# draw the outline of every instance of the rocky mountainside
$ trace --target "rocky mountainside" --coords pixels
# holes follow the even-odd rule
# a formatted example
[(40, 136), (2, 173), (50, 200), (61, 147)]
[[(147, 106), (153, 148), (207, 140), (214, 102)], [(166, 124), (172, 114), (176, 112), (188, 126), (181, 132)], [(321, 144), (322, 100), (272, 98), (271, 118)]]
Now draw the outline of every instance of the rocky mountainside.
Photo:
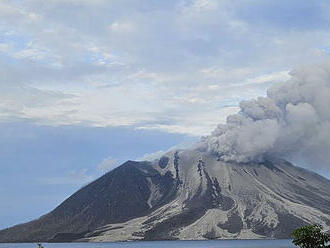
[(129, 161), (79, 190), (51, 212), (36, 220), (0, 231), (0, 242), (23, 242), (48, 241), (52, 242), (85, 241), (153, 240), (172, 239), (231, 239), (262, 238), (288, 238), (293, 229), (305, 224), (320, 223), (328, 230), (330, 229), (330, 181), (312, 172), (296, 167), (284, 160), (270, 159), (264, 162), (240, 164), (221, 161), (216, 155), (196, 150), (184, 150), (170, 152), (158, 160), (151, 162), (139, 162)]

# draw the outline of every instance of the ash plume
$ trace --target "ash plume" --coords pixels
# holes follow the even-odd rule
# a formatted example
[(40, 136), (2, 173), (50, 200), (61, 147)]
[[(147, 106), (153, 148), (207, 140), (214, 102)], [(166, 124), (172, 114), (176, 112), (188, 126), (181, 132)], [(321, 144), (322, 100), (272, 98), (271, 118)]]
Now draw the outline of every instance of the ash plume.
[(216, 153), (222, 160), (239, 162), (260, 161), (264, 160), (268, 156), (300, 158), (305, 160), (313, 161), (313, 165), (325, 168), (329, 166), (330, 156), (330, 63), (326, 63), (316, 66), (305, 66), (295, 70), (290, 73), (292, 77), (289, 81), (275, 85), (268, 90), (266, 97), (260, 97), (256, 99), (240, 102), (240, 112), (227, 118), (226, 124), (221, 124), (208, 136), (203, 138), (202, 142), (210, 152)]

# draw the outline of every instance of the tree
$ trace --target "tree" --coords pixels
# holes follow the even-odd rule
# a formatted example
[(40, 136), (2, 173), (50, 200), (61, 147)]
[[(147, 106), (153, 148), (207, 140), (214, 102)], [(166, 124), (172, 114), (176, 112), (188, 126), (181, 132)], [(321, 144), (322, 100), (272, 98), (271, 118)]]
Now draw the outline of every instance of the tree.
[(293, 244), (300, 247), (301, 248), (328, 248), (330, 247), (327, 243), (330, 241), (330, 237), (327, 233), (323, 232), (323, 228), (321, 225), (315, 224), (314, 225), (304, 226), (295, 230), (292, 234), (294, 238), (293, 240)]

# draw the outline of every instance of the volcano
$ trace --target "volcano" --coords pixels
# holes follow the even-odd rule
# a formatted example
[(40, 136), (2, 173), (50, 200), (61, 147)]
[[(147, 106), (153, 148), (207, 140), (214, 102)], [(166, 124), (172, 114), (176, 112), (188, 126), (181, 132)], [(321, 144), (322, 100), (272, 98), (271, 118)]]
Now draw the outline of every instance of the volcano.
[(297, 167), (282, 159), (267, 159), (262, 162), (236, 163), (223, 161), (216, 155), (208, 152), (191, 149), (170, 151), (158, 160), (140, 162), (128, 161), (79, 190), (52, 211), (36, 220), (0, 231), (0, 242), (49, 242), (153, 240), (237, 239), (289, 238), (292, 231), (296, 228), (307, 224), (318, 223), (324, 226), (328, 232), (330, 228), (330, 181), (319, 175), (304, 169)]

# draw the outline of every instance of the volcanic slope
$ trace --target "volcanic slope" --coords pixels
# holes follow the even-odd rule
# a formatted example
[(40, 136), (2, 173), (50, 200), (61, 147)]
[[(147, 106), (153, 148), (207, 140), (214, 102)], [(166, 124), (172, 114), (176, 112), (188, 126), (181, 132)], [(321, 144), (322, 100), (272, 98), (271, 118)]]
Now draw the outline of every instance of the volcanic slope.
[(330, 230), (330, 181), (319, 175), (295, 166), (284, 160), (270, 159), (263, 162), (241, 164), (224, 162), (213, 154), (196, 150), (179, 150), (168, 153), (158, 160), (151, 162), (139, 162), (129, 161), (79, 190), (51, 212), (31, 222), (19, 225), (0, 231), (0, 242), (27, 242), (44, 241), (57, 242), (80, 241), (102, 241), (192, 239), (231, 239), (288, 238), (294, 229), (305, 224), (318, 223)]

